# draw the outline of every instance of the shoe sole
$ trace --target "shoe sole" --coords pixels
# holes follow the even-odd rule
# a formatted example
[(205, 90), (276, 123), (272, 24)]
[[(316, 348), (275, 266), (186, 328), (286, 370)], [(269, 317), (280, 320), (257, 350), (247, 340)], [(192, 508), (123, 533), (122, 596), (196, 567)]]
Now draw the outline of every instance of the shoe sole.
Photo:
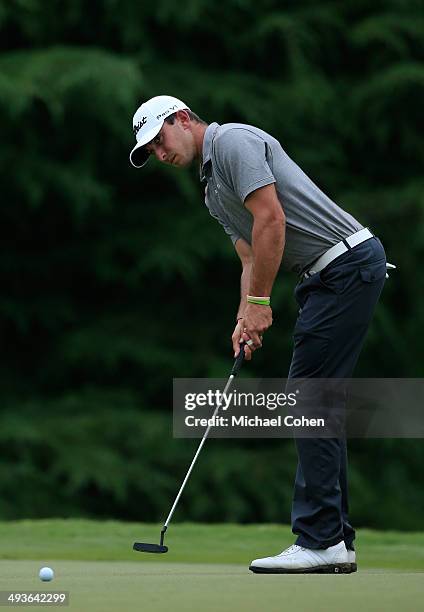
[(349, 574), (358, 570), (356, 564), (346, 563), (340, 564), (331, 564), (306, 568), (297, 568), (293, 569), (279, 568), (266, 568), (249, 565), (249, 569), (254, 573), (263, 574), (308, 574), (312, 573), (327, 574)]

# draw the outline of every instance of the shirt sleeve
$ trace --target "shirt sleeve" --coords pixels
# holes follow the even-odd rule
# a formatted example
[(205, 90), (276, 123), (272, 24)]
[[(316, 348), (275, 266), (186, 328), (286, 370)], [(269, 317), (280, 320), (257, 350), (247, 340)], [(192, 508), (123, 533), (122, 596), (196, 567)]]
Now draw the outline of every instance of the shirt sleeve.
[(265, 141), (259, 136), (244, 128), (231, 128), (218, 137), (214, 142), (216, 160), (220, 171), (227, 182), (243, 203), (249, 194), (259, 188), (276, 182), (266, 158), (267, 149)]

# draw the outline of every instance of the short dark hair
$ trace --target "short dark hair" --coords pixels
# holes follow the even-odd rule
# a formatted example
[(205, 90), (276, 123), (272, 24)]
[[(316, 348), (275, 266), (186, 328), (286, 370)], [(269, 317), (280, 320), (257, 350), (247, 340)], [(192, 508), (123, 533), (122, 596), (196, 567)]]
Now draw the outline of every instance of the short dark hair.
[[(196, 114), (190, 110), (189, 109), (185, 109), (187, 112), (191, 120), (197, 123), (198, 123), (206, 125), (208, 124), (203, 120)], [(175, 121), (177, 113), (174, 113), (166, 117), (164, 121), (169, 124), (173, 125)]]

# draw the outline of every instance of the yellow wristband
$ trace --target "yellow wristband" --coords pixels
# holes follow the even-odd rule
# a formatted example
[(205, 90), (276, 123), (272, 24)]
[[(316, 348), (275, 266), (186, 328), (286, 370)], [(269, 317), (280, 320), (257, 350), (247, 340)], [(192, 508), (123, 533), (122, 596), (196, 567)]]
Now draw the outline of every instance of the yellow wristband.
[(260, 297), (247, 295), (247, 302), (249, 303), (261, 305), (270, 306), (270, 297)]

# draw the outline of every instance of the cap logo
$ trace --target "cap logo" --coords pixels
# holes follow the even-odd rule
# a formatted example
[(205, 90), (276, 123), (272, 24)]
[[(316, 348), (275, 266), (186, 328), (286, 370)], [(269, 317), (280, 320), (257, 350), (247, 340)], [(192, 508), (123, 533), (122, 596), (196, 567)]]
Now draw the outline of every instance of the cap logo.
[(134, 136), (137, 136), (137, 134), (141, 128), (145, 125), (147, 121), (147, 117), (143, 117), (138, 123), (133, 126), (133, 130)]
[(167, 109), (167, 110), (160, 114), (156, 116), (157, 121), (158, 120), (162, 117), (166, 116), (167, 115), (176, 109), (178, 105), (176, 104), (173, 105), (173, 106)]

